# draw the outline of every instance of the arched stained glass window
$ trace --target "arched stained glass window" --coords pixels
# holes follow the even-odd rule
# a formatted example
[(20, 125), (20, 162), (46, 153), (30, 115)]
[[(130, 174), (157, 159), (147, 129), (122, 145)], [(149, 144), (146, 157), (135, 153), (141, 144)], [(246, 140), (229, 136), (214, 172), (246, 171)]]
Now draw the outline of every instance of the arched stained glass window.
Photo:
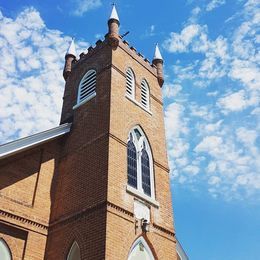
[(134, 243), (130, 250), (129, 257), (128, 255), (128, 260), (154, 260), (154, 257), (151, 251), (151, 250), (146, 242), (143, 237), (139, 237)]
[(76, 241), (74, 241), (71, 247), (67, 257), (67, 260), (81, 260), (80, 249)]
[(142, 177), (142, 188), (145, 194), (149, 196), (151, 196), (151, 189), (150, 172), (150, 166), (149, 157), (147, 152), (144, 147), (144, 149), (142, 151), (141, 159)]
[(3, 260), (10, 260), (12, 259), (10, 250), (6, 242), (2, 239), (0, 239), (0, 259)]
[(137, 154), (135, 146), (133, 142), (133, 141), (130, 140), (127, 145), (127, 155), (128, 175), (128, 184), (133, 187), (136, 188), (137, 188)]
[(153, 169), (153, 160), (151, 150), (147, 139), (140, 126), (135, 126), (130, 132), (128, 137), (127, 148), (127, 166), (128, 188), (133, 192), (135, 191), (131, 188), (135, 188), (139, 195), (142, 194), (150, 197), (155, 200), (154, 182)]

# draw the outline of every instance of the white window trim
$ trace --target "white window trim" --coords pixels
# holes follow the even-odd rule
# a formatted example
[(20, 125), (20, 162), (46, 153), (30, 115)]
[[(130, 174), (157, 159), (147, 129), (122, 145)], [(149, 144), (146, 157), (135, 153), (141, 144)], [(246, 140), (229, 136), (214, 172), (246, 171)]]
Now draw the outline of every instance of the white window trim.
[[(140, 198), (141, 198), (153, 204), (158, 207), (159, 203), (155, 200), (155, 192), (154, 173), (154, 169), (152, 153), (147, 139), (146, 136), (140, 126), (135, 126), (129, 133), (127, 143), (130, 139), (130, 134), (132, 134), (133, 140), (132, 140), (135, 146), (137, 153), (137, 189), (128, 185), (127, 186), (127, 191), (136, 195)], [(151, 196), (146, 195), (143, 190), (142, 185), (142, 172), (141, 157), (142, 153), (141, 152), (143, 148), (143, 144), (144, 142), (146, 149), (147, 154), (148, 152), (150, 167), (150, 178)], [(137, 129), (141, 134), (141, 136), (139, 140), (136, 138), (135, 129)]]
[(126, 93), (125, 96), (125, 97), (136, 105), (143, 109), (143, 110), (151, 115), (152, 115), (152, 113), (150, 109), (148, 109), (140, 103), (133, 98), (133, 97)]
[(72, 249), (73, 251), (74, 247), (77, 247), (79, 250), (80, 253), (80, 248), (77, 242), (75, 240), (70, 248), (69, 252), (67, 256), (67, 260), (71, 260), (70, 259), (72, 253)]
[(151, 204), (156, 207), (159, 208), (160, 205), (159, 202), (140, 191), (129, 185), (126, 186), (126, 191), (137, 197), (142, 200), (149, 203), (150, 204)]
[(0, 242), (4, 250), (5, 255), (7, 255), (7, 258), (11, 260), (13, 259), (11, 250), (10, 249), (8, 244), (7, 243), (4, 239), (0, 238)]
[(131, 247), (130, 252), (129, 250), (128, 258), (127, 258), (128, 260), (131, 255), (136, 246), (141, 242), (145, 248), (150, 258), (150, 260), (155, 260), (155, 259), (149, 246), (143, 237), (142, 236), (140, 237), (135, 241)]
[(76, 109), (90, 100), (96, 96), (96, 92), (93, 93), (85, 99), (79, 103), (77, 103), (77, 104), (73, 106), (73, 110)]
[(96, 78), (95, 79), (95, 88), (94, 92), (89, 95), (83, 99), (81, 100), (80, 101), (80, 96), (82, 87), (82, 83), (89, 75), (90, 74), (93, 72), (95, 72), (95, 78), (97, 75), (97, 74), (96, 70), (92, 69), (91, 69), (87, 71), (82, 78), (79, 84), (78, 88), (77, 99), (77, 104), (72, 108), (74, 109), (87, 102), (91, 99), (96, 96)]

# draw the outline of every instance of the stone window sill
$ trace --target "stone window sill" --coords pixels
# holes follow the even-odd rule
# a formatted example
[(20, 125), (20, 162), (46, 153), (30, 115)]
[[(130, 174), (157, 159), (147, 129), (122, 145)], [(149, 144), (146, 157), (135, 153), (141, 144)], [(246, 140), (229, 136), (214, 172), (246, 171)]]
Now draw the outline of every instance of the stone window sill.
[(85, 99), (79, 103), (73, 106), (73, 110), (76, 109), (90, 100), (96, 96), (96, 92), (93, 93)]
[(159, 202), (158, 202), (154, 199), (148, 196), (134, 188), (128, 185), (126, 187), (126, 191), (131, 194), (146, 202), (147, 202), (152, 205), (156, 207), (157, 208), (159, 208)]
[(136, 105), (143, 109), (143, 110), (151, 115), (152, 115), (152, 112), (148, 109), (138, 102), (131, 96), (127, 94), (125, 94), (125, 97)]

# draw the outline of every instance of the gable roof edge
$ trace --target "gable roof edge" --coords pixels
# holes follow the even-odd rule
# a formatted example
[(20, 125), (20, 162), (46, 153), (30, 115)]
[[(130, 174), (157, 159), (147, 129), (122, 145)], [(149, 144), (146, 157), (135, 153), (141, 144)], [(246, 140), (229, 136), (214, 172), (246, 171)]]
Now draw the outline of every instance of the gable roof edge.
[(27, 137), (21, 138), (11, 142), (1, 145), (0, 146), (0, 160), (7, 157), (33, 147), (39, 145), (56, 138), (62, 136), (67, 133), (71, 131), (70, 130), (72, 124), (70, 123), (67, 123), (60, 125), (57, 127), (41, 132)]

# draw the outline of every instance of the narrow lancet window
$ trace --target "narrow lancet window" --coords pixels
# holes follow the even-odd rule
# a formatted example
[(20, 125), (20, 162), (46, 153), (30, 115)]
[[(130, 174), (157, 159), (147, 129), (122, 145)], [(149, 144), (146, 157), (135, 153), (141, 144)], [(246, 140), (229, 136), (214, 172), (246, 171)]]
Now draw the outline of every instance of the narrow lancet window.
[(127, 148), (127, 164), (128, 190), (133, 193), (137, 193), (140, 197), (140, 195), (147, 199), (149, 197), (155, 199), (154, 181), (153, 166), (153, 159), (152, 154), (148, 140), (145, 135), (140, 126), (135, 126), (130, 132), (128, 137)]
[(151, 196), (151, 190), (150, 173), (150, 166), (149, 157), (147, 152), (144, 148), (142, 151), (141, 161), (142, 175), (142, 188), (145, 194), (149, 196)]
[(128, 185), (133, 186), (131, 187), (137, 188), (137, 152), (134, 144), (132, 140), (129, 140), (128, 144), (127, 145), (127, 160), (128, 170), (127, 168), (128, 174), (127, 173), (128, 178)]

